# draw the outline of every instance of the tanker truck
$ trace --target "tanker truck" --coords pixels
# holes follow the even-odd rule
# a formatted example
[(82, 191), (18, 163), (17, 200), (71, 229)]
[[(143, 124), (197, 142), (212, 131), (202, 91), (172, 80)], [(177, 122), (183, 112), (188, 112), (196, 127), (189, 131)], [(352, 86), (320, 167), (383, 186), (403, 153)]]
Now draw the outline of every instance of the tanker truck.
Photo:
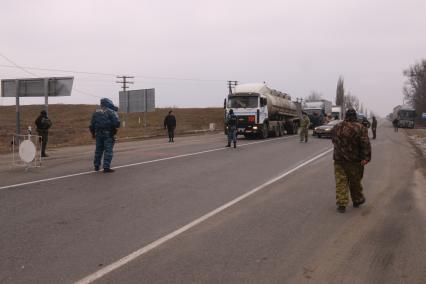
[(235, 86), (234, 90), (228, 96), (224, 103), (225, 111), (226, 116), (231, 108), (237, 117), (237, 135), (243, 135), (247, 138), (252, 137), (259, 137), (264, 139), (270, 136), (282, 136), (284, 133), (289, 134), (296, 134), (300, 124), (301, 112), (301, 103), (293, 102), (288, 94), (270, 88), (264, 83), (253, 83), (249, 84), (242, 84)]

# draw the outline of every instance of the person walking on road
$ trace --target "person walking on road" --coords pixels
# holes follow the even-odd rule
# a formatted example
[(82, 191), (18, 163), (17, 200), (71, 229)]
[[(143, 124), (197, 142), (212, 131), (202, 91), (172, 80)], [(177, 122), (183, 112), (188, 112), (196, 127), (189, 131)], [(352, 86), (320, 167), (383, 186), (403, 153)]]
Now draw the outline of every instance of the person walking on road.
[(94, 167), (95, 171), (99, 171), (103, 156), (103, 173), (111, 173), (115, 171), (111, 167), (111, 163), (113, 156), (113, 149), (115, 142), (115, 136), (120, 125), (120, 121), (116, 112), (118, 109), (111, 100), (104, 98), (100, 101), (101, 108), (97, 110), (93, 113), (89, 129), (94, 139), (96, 139), (96, 148), (94, 158)]
[(375, 116), (372, 117), (372, 122), (371, 127), (373, 135), (373, 139), (376, 139), (377, 122), (377, 120)]
[(166, 129), (167, 127), (169, 139), (168, 143), (169, 142), (174, 142), (174, 133), (176, 126), (176, 119), (171, 109), (166, 117), (165, 116), (164, 123), (164, 129)]
[(41, 146), (42, 144), (41, 153), (41, 157), (49, 157), (46, 153), (46, 147), (48, 140), (48, 132), (49, 128), (51, 128), (52, 124), (51, 120), (48, 118), (46, 110), (42, 110), (39, 115), (35, 121), (36, 126), (38, 135), (41, 136)]
[(349, 189), (354, 208), (358, 207), (366, 201), (363, 192), (361, 181), (363, 177), (364, 167), (371, 159), (371, 147), (368, 135), (368, 129), (357, 121), (356, 111), (353, 108), (346, 111), (346, 117), (344, 121), (335, 126), (332, 133), (332, 140), (334, 147), (334, 156), (333, 154), (336, 186), (336, 196), (337, 212), (344, 213), (349, 202), (348, 193)]
[(233, 145), (235, 149), (236, 147), (237, 127), (237, 118), (232, 109), (230, 109), (228, 115), (227, 115), (225, 123), (227, 127), (227, 131), (228, 143), (226, 146), (227, 147), (231, 147), (231, 142), (233, 142)]
[(394, 131), (397, 132), (398, 132), (399, 122), (398, 118), (395, 118), (392, 123), (393, 123)]
[(310, 124), (310, 120), (306, 112), (302, 112), (302, 117), (300, 125), (300, 142), (303, 142), (307, 143), (308, 141), (308, 132)]

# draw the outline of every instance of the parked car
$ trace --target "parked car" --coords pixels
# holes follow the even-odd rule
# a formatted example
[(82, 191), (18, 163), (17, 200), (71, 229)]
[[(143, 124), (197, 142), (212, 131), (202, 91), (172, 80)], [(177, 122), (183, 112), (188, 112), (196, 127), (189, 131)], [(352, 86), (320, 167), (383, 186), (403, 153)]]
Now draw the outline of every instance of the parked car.
[(332, 131), (335, 126), (339, 123), (343, 121), (344, 120), (332, 120), (327, 124), (319, 126), (314, 128), (313, 133), (313, 135), (319, 137), (317, 138), (326, 137), (331, 137)]

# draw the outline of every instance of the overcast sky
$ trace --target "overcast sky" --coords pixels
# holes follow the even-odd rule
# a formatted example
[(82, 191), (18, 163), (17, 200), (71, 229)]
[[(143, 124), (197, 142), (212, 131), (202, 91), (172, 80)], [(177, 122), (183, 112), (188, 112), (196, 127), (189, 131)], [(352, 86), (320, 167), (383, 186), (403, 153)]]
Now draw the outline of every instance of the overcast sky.
[[(33, 77), (28, 71), (38, 76), (75, 76), (74, 89), (71, 97), (51, 99), (51, 103), (98, 103), (100, 97), (110, 97), (117, 103), (119, 87), (113, 74), (135, 76), (133, 89), (156, 88), (157, 106), (199, 107), (221, 106), (227, 93), (226, 80), (237, 80), (244, 83), (265, 81), (270, 87), (289, 93), (293, 98), (306, 96), (314, 90), (323, 94), (326, 99), (334, 100), (339, 74), (345, 78), (345, 90), (357, 96), (368, 109), (382, 115), (389, 113), (396, 104), (402, 104), (403, 70), (418, 61), (426, 58), (426, 0), (310, 0), (278, 1), (220, 0), (209, 1), (195, 0), (165, 1), (96, 0), (36, 0), (0, 0), (0, 79)], [(29, 67), (103, 73), (98, 75), (31, 69)], [(43, 103), (43, 99), (22, 99), (24, 103)], [(2, 98), (0, 104), (14, 104), (14, 99)], [(26, 70), (9, 67), (13, 64), (5, 56)]]

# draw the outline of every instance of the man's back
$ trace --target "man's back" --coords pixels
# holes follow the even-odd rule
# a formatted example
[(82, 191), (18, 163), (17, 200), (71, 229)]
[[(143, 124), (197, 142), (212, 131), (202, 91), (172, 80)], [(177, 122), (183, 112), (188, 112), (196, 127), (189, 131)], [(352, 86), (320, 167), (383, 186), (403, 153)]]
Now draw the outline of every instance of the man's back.
[(371, 147), (370, 142), (368, 136), (368, 130), (364, 126), (357, 122), (347, 121), (343, 121), (334, 127), (333, 131), (332, 140), (334, 147), (334, 160), (340, 161), (344, 161), (357, 162), (364, 160), (371, 160)]

